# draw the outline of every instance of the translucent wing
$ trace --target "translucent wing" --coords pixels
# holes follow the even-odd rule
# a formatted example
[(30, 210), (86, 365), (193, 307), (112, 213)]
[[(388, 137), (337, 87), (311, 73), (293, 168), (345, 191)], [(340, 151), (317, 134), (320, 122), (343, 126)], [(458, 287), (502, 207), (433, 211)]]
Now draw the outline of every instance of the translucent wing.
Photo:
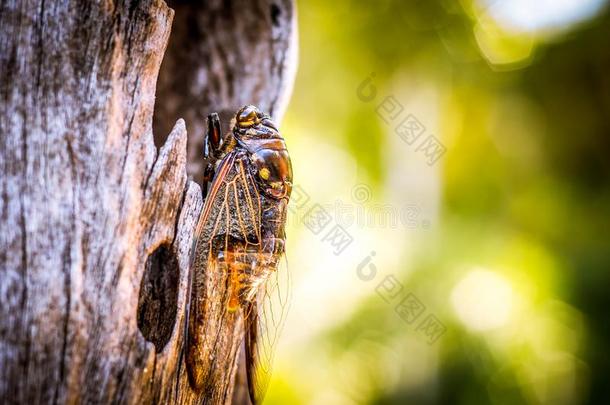
[(266, 392), (270, 381), (274, 357), (274, 352), (285, 322), (289, 307), (291, 294), (291, 280), (285, 252), (279, 258), (277, 268), (271, 274), (268, 280), (260, 286), (256, 298), (246, 310), (245, 324), (246, 328), (245, 344), (246, 352), (246, 366), (250, 399), (254, 405), (261, 404)]
[[(262, 235), (261, 197), (254, 180), (247, 169), (248, 160), (240, 158), (239, 154), (231, 152), (221, 162), (216, 172), (197, 227), (191, 264), (190, 302), (188, 312), (186, 355), (187, 372), (191, 386), (195, 391), (205, 390), (211, 381), (217, 381), (220, 374), (231, 372), (231, 356), (218, 354), (221, 347), (231, 347), (232, 331), (238, 326), (236, 309), (241, 307), (245, 326), (246, 366), (248, 378), (249, 394), (254, 404), (260, 403), (265, 395), (270, 378), (274, 352), (288, 311), (290, 292), (290, 276), (284, 250), (283, 232)], [(278, 213), (279, 217), (268, 217), (264, 220), (283, 224), (286, 218)]]
[(244, 165), (237, 153), (229, 153), (220, 163), (213, 180), (197, 226), (191, 259), (190, 288), (186, 330), (186, 364), (190, 385), (196, 391), (200, 391), (232, 370), (231, 356), (218, 354), (221, 347), (230, 347), (233, 336), (231, 331), (238, 326), (238, 314), (225, 310), (228, 305), (230, 293), (228, 288), (230, 276), (228, 269), (231, 264), (226, 254), (242, 241), (246, 242), (260, 225), (260, 209), (249, 207), (257, 201), (251, 194), (251, 185), (246, 181)]

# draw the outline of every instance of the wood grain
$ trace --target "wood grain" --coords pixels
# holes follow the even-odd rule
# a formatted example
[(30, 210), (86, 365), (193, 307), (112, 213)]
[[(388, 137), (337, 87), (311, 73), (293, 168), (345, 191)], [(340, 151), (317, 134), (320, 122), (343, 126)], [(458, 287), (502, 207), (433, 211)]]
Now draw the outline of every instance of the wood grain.
[[(287, 55), (294, 49), (294, 4), (289, 1), (256, 1), (257, 15), (266, 21), (256, 26), (251, 14), (241, 12), (246, 2), (208, 2), (195, 5), (198, 31), (190, 34), (190, 25), (182, 26), (184, 4), (176, 4), (176, 20), (170, 37), (174, 12), (162, 1), (7, 1), (0, 3), (0, 403), (228, 403), (232, 395), (236, 366), (220, 379), (212, 392), (195, 395), (188, 387), (182, 353), (190, 251), (194, 228), (203, 203), (199, 186), (187, 178), (187, 146), (200, 142), (204, 111), (231, 109), (247, 102), (259, 103), (264, 109), (281, 114), (292, 79)], [(158, 75), (168, 41), (170, 46), (156, 98), (159, 128), (168, 133), (159, 150), (154, 146), (152, 126)], [(233, 353), (240, 337), (234, 335), (218, 354)], [(196, 60), (189, 73), (175, 67), (182, 59)], [(253, 64), (244, 63), (248, 48), (254, 51)], [(192, 41), (181, 50), (179, 37)], [(195, 153), (190, 167), (198, 166)]]

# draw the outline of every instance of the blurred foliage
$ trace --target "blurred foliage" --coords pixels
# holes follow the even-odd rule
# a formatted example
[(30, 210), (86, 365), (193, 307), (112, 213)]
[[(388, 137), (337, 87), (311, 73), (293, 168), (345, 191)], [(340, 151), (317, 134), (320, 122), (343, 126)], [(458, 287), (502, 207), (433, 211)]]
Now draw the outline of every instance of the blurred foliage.
[[(388, 163), (396, 152), (392, 129), (374, 111), (384, 95), (409, 93), (421, 85), (435, 89), (438, 116), (419, 116), (448, 149), (433, 169), (441, 184), (438, 218), (431, 229), (412, 238), (415, 254), (405, 254), (399, 242), (381, 239), (380, 244), (396, 243), (395, 254), (402, 265), (384, 271), (393, 274), (444, 323), (448, 331), (431, 346), (408, 324), (367, 285), (368, 293), (350, 314), (307, 339), (280, 360), (292, 364), (280, 366), (269, 393), (268, 403), (473, 404), (551, 404), (610, 403), (610, 361), (605, 345), (610, 342), (610, 244), (610, 48), (610, 13), (603, 7), (590, 18), (537, 32), (511, 32), (494, 20), (490, 5), (474, 2), (381, 0), (377, 2), (308, 0), (299, 3), (300, 63), (294, 95), (285, 121), (287, 137), (294, 160), (295, 178), (311, 176), (321, 185), (339, 181), (330, 173), (323, 173), (319, 162), (299, 158), (303, 148), (311, 148), (311, 156), (324, 149), (316, 145), (330, 145), (347, 152), (356, 163), (356, 177), (383, 195), (391, 194), (394, 181), (396, 167)], [(372, 73), (377, 95), (373, 103), (362, 102), (355, 89)], [(504, 303), (511, 316), (493, 328), (480, 320), (493, 305), (504, 311)], [(496, 302), (493, 288), (508, 288), (510, 303)], [(333, 164), (334, 155), (319, 152), (319, 159)], [(484, 275), (469, 284), (464, 281), (468, 274)], [(418, 157), (405, 151), (405, 161)], [(307, 266), (297, 263), (297, 274)], [(297, 235), (289, 244), (302, 243)]]

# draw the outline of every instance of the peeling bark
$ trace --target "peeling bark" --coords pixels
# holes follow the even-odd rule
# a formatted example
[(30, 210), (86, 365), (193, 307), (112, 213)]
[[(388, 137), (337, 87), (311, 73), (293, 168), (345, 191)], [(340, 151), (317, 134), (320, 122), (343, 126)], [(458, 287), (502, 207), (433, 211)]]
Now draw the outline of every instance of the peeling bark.
[[(197, 396), (189, 389), (182, 353), (190, 251), (194, 227), (203, 203), (199, 186), (187, 178), (187, 146), (195, 151), (202, 138), (203, 116), (211, 110), (232, 111), (249, 101), (277, 114), (283, 110), (291, 78), (288, 56), (293, 48), (294, 6), (290, 1), (254, 1), (265, 21), (255, 26), (250, 13), (241, 13), (246, 2), (210, 2), (197, 6), (176, 4), (176, 18), (171, 39), (173, 12), (162, 0), (93, 3), (89, 1), (55, 2), (9, 0), (0, 4), (0, 403), (229, 403), (237, 366), (219, 381), (213, 393)], [(157, 79), (168, 41), (170, 46), (161, 75), (157, 98), (158, 132), (172, 130), (159, 151), (154, 145), (152, 127)], [(184, 32), (185, 6), (199, 20), (197, 33)], [(248, 48), (258, 55), (244, 64)], [(191, 167), (197, 167), (197, 154), (192, 152)], [(200, 61), (177, 69), (184, 60)], [(239, 344), (240, 336), (233, 336), (231, 346)], [(256, 64), (257, 58), (270, 60), (268, 64)], [(199, 87), (184, 93), (195, 81)], [(244, 43), (238, 42), (241, 34), (248, 36)], [(182, 49), (179, 41), (192, 41)]]

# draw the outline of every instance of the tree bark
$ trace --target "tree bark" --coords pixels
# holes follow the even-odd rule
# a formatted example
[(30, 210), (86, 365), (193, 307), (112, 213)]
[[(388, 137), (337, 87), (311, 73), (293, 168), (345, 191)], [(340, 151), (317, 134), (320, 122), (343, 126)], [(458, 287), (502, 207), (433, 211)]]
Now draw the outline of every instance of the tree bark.
[[(242, 336), (232, 331), (210, 331), (226, 335), (228, 344), (215, 354), (234, 366), (219, 377), (213, 391), (196, 394), (189, 388), (182, 354), (190, 252), (194, 228), (203, 203), (199, 185), (188, 180), (187, 167), (196, 175), (205, 114), (220, 110), (225, 117), (247, 102), (255, 104), (281, 118), (294, 73), (294, 4), (290, 1), (177, 3), (173, 30), (174, 12), (161, 0), (115, 2), (10, 0), (0, 4), (0, 403), (230, 403), (237, 366), (236, 351)], [(155, 130), (164, 144), (158, 151), (153, 142), (153, 110), (157, 86)], [(169, 48), (159, 77), (159, 71), (169, 39)], [(167, 139), (161, 134), (173, 127)], [(192, 152), (187, 163), (187, 144)]]

